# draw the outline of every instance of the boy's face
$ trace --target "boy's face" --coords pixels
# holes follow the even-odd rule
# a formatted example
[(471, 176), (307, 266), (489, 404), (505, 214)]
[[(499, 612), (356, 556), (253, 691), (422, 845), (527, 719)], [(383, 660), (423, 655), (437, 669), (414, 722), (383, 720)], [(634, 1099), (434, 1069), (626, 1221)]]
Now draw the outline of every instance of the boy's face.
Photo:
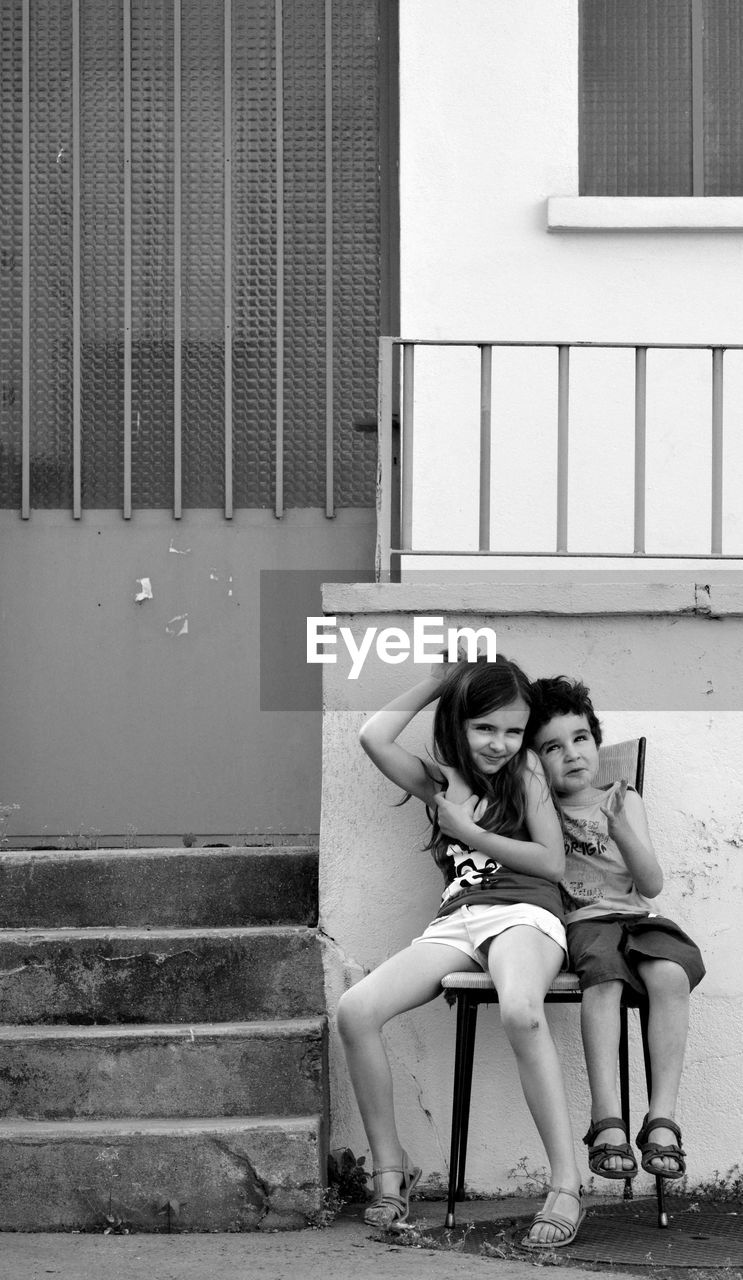
[(598, 770), (598, 750), (585, 715), (568, 714), (556, 716), (539, 729), (534, 740), (534, 747), (541, 760), (547, 776), (558, 796), (568, 798), (592, 786)]

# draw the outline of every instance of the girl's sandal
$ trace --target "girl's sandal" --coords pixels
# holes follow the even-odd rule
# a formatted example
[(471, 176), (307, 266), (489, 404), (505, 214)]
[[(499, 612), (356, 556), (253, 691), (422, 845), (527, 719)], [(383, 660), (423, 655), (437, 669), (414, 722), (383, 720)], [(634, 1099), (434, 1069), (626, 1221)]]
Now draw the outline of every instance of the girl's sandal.
[[(671, 1180), (681, 1178), (686, 1173), (685, 1152), (681, 1146), (681, 1130), (672, 1119), (664, 1117), (655, 1117), (651, 1119), (646, 1115), (636, 1139), (636, 1143), (641, 1153), (641, 1165), (644, 1170), (654, 1176)], [(662, 1145), (649, 1141), (649, 1135), (655, 1128), (668, 1128), (676, 1138), (676, 1144)], [(677, 1164), (675, 1169), (658, 1168), (653, 1166), (652, 1161), (666, 1157), (671, 1159)]]
[[(556, 1249), (569, 1245), (575, 1238), (585, 1216), (585, 1210), (582, 1205), (582, 1186), (576, 1193), (565, 1188), (549, 1188), (549, 1193), (542, 1209), (535, 1216), (530, 1226), (530, 1231), (536, 1226), (542, 1224), (553, 1226), (564, 1233), (560, 1238), (549, 1241), (531, 1241), (528, 1235), (522, 1239), (521, 1246), (527, 1249), (536, 1250)], [(554, 1206), (560, 1194), (570, 1196), (578, 1202), (579, 1212), (576, 1220), (574, 1221), (561, 1214), (554, 1211)]]
[[(410, 1195), (419, 1181), (422, 1170), (418, 1167), (410, 1167), (407, 1154), (404, 1150), (402, 1154), (401, 1167), (385, 1167), (373, 1171), (375, 1198), (364, 1213), (364, 1222), (381, 1230), (404, 1230), (408, 1227), (409, 1204)], [(386, 1173), (397, 1173), (400, 1178), (400, 1195), (382, 1192), (381, 1175)]]
[[(608, 1179), (633, 1179), (638, 1173), (638, 1164), (628, 1140), (621, 1144), (596, 1143), (595, 1139), (602, 1131), (613, 1128), (620, 1129), (627, 1136), (627, 1126), (621, 1117), (611, 1116), (589, 1124), (589, 1129), (583, 1139), (584, 1144), (589, 1145), (588, 1158), (589, 1169), (594, 1173)], [(619, 1157), (632, 1162), (630, 1168), (615, 1168), (607, 1167), (608, 1160), (613, 1157)]]

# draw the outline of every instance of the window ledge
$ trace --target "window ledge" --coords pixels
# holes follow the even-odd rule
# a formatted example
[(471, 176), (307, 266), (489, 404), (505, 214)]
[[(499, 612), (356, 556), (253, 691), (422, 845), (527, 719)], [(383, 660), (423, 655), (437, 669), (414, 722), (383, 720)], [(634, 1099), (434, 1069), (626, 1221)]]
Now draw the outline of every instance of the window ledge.
[(552, 196), (547, 200), (547, 229), (551, 231), (595, 230), (743, 230), (743, 197), (576, 197)]

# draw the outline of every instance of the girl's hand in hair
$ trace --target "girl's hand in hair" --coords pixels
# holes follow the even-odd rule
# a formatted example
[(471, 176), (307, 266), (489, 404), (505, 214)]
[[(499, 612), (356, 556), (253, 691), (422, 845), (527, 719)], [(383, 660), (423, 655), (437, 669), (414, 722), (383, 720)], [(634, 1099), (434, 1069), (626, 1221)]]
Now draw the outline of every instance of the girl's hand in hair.
[[(450, 661), (448, 655), (448, 649), (441, 649), (440, 654), (444, 661), (431, 663), (430, 674), (438, 680), (443, 680), (457, 665), (470, 662), (468, 647), (460, 640), (457, 649), (456, 661)], [(485, 650), (483, 640), (478, 640), (477, 655), (473, 661), (482, 662), (487, 660), (487, 654)]]

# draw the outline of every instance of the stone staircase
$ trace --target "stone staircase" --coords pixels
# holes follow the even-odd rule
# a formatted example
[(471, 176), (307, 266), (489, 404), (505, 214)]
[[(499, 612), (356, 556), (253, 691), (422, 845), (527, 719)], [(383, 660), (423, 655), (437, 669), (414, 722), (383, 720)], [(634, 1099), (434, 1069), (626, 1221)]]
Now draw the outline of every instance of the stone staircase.
[(0, 863), (0, 1230), (163, 1230), (228, 1231), (300, 1228), (321, 1209), (326, 1174), (327, 1040), (322, 968), (317, 927), (317, 850), (304, 847), (3, 852)]

